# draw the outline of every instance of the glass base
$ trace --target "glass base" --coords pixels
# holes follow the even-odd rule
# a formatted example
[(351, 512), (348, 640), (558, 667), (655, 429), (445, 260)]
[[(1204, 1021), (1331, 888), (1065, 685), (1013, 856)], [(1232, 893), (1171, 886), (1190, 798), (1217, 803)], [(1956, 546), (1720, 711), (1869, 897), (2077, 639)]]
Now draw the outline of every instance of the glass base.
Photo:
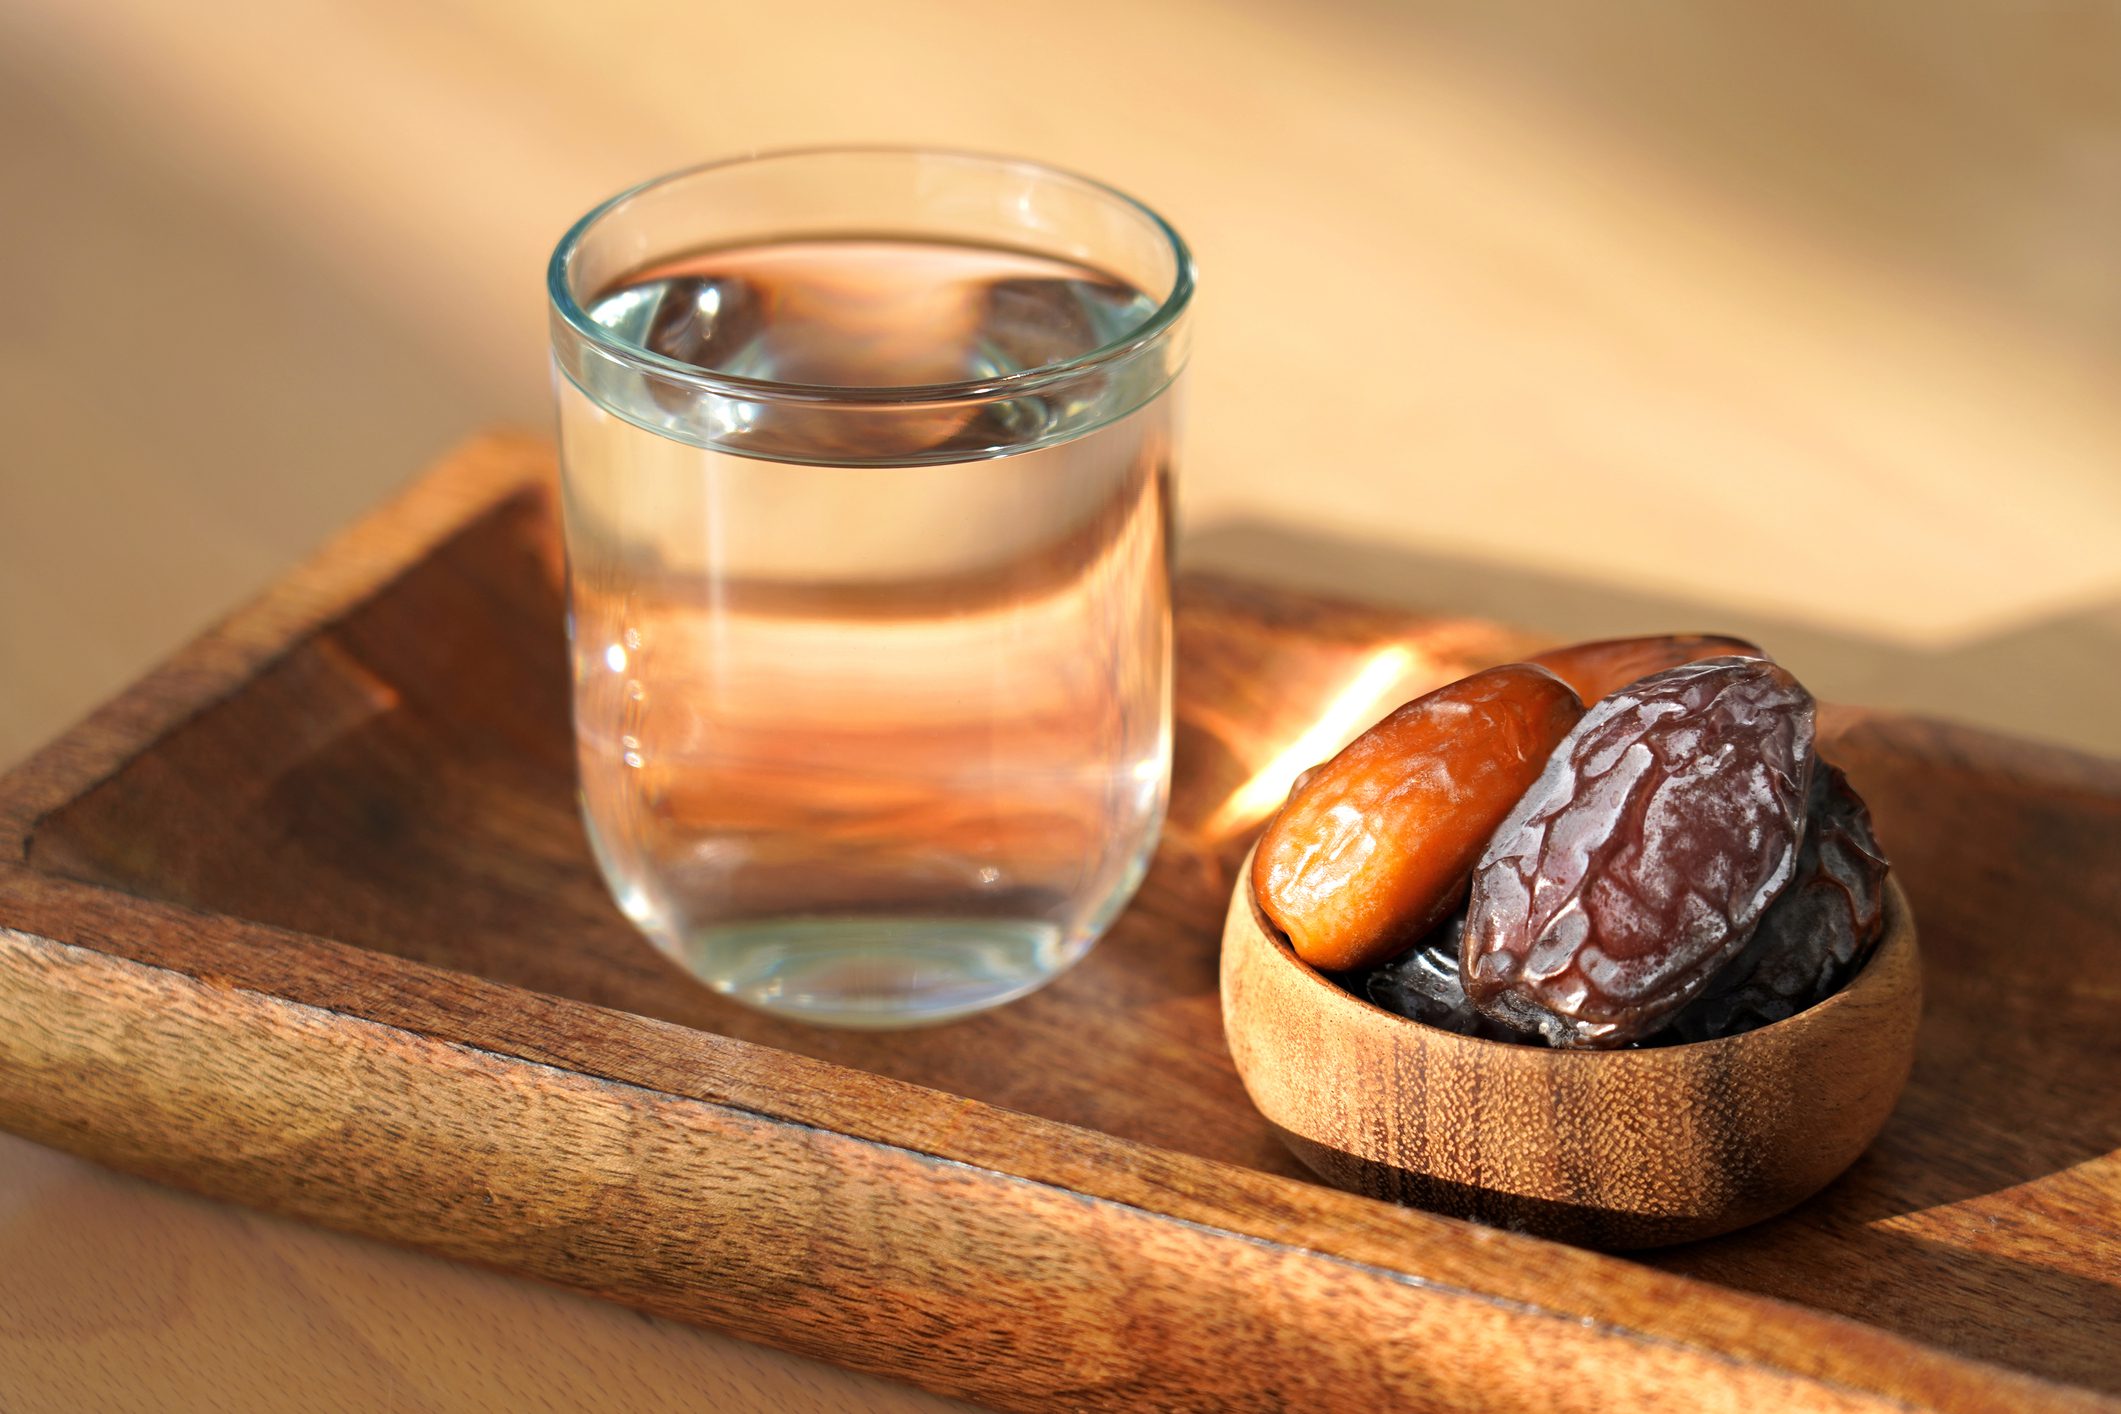
[(1072, 937), (1046, 919), (977, 919), (881, 915), (778, 918), (718, 926), (694, 932), (671, 949), (686, 967), (717, 990), (759, 1010), (796, 1019), (835, 1026), (887, 1029), (936, 1024), (984, 1010), (1034, 991), (1070, 967), (1089, 950), (1093, 937)]

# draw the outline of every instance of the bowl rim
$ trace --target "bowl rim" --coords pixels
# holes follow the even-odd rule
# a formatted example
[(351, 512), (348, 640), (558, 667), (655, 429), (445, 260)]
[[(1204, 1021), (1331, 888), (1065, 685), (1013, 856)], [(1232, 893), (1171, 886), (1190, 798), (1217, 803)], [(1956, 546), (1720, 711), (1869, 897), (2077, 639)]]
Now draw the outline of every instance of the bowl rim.
[(1468, 1035), (1424, 1023), (1391, 1011), (1339, 985), (1297, 955), (1286, 936), (1261, 909), (1252, 882), (1252, 862), (1257, 842), (1246, 853), (1233, 889), (1245, 900), (1249, 921), (1285, 963), (1327, 994), (1322, 1006), (1354, 1005), (1355, 1015), (1368, 1023), (1373, 1015), (1388, 1024), (1416, 1028), (1420, 1033), (1520, 1057), (1537, 1057), (1547, 1064), (1580, 1064), (1625, 1057), (1635, 1065), (1657, 1057), (1704, 1059), (1721, 1047), (1732, 1053), (1746, 1045), (1774, 1044), (1757, 1040), (1779, 1032), (1786, 1036), (1800, 1023), (1810, 1026), (1829, 1021), (1834, 1012), (1856, 1004), (1855, 994), (1873, 992), (1885, 985), (1880, 962), (1915, 942), (1915, 921), (1897, 874), (1888, 870), (1883, 887), (1884, 930), (1862, 967), (1829, 997), (1777, 1021), (1733, 1035), (1645, 1048), (1596, 1049), (1525, 1045)]

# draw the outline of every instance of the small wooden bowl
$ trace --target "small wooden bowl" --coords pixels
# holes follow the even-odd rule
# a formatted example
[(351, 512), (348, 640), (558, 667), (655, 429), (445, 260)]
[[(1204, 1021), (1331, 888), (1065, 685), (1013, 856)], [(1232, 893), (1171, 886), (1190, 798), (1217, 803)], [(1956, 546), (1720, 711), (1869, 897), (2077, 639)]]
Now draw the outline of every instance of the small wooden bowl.
[(1251, 1099), (1298, 1157), (1328, 1183), (1360, 1193), (1597, 1248), (1635, 1249), (1709, 1237), (1770, 1217), (1812, 1195), (1852, 1164), (1883, 1126), (1909, 1076), (1921, 1000), (1915, 924), (1897, 881), (1887, 877), (1885, 935), (1866, 967), (1835, 996), (1789, 1019), (1732, 1038), (1656, 1049), (1586, 1052), (1511, 1045), (1458, 1035), (1395, 1015), (1347, 993), (1298, 959), (1253, 899), (1248, 855), (1227, 913), (1220, 989), (1227, 1040)]

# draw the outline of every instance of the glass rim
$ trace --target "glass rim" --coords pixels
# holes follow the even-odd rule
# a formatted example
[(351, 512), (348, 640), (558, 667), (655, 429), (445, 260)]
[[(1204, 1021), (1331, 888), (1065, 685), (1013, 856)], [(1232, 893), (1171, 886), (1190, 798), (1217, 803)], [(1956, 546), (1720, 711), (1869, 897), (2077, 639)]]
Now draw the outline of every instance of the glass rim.
[[(546, 267), (549, 303), (571, 330), (608, 357), (708, 393), (751, 401), (904, 404), (980, 401), (1013, 396), (1071, 378), (1125, 358), (1163, 338), (1188, 306), (1196, 283), (1191, 250), (1173, 226), (1148, 204), (1105, 182), (1039, 161), (971, 150), (883, 144), (827, 145), (760, 150), (690, 165), (641, 181), (596, 204), (570, 227), (556, 245)], [(942, 159), (1009, 169), (1072, 182), (1112, 199), (1147, 219), (1171, 250), (1176, 267), (1171, 289), (1156, 309), (1127, 332), (1083, 354), (993, 378), (896, 386), (812, 384), (759, 379), (703, 369), (627, 342), (590, 317), (569, 286), (568, 269), (580, 245), (602, 220), (649, 192), (727, 168), (786, 159), (867, 155)]]

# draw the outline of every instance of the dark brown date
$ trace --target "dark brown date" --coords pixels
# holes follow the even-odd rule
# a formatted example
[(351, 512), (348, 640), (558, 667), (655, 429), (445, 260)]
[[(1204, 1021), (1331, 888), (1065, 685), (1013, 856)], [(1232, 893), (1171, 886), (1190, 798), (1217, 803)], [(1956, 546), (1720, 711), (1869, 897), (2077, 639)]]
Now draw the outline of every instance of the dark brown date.
[(1407, 953), (1377, 968), (1345, 978), (1348, 989), (1385, 1009), (1423, 1023), (1470, 1035), (1485, 1018), (1466, 999), (1460, 976), (1459, 950), (1465, 914), (1459, 909)]
[(1459, 937), (1466, 929), (1466, 909), (1461, 909), (1441, 922), (1409, 952), (1365, 973), (1354, 973), (1345, 979), (1347, 990), (1426, 1026), (1439, 1026), (1469, 1037), (1484, 1019), (1466, 998), (1466, 988), (1459, 980)]
[(1867, 807), (1839, 770), (1821, 758), (1816, 765), (1808, 801), (1808, 824), (1793, 883), (1770, 906), (1747, 945), (1671, 1023), (1678, 1040), (1696, 1041), (1734, 1034), (1787, 1018), (1831, 996), (1862, 968), (1884, 931), (1883, 888), (1889, 865), (1873, 834)]
[(1421, 1023), (1465, 1035), (1535, 1045), (1538, 1038), (1503, 1027), (1473, 1007), (1462, 986), (1460, 951), (1466, 913), (1459, 909), (1407, 953), (1370, 971), (1350, 975), (1342, 979), (1348, 990), (1382, 1008)]
[(1466, 991), (1479, 1010), (1506, 1025), (1539, 1032), (1552, 1046), (1611, 1049), (1650, 1034), (1693, 998), (1745, 944), (1769, 906), (1795, 877), (1813, 758), (1815, 703), (1793, 676), (1768, 660), (1724, 657), (1668, 668), (1615, 693), (1590, 710), (1550, 758), (1539, 778), (1496, 830), (1475, 868), (1462, 954)]
[(1654, 673), (1702, 659), (1724, 656), (1765, 658), (1769, 655), (1746, 640), (1722, 635), (1661, 635), (1585, 642), (1534, 655), (1527, 660), (1547, 668), (1571, 686), (1588, 708), (1615, 691)]
[(1483, 844), (1583, 712), (1575, 693), (1545, 669), (1513, 663), (1474, 674), (1401, 706), (1308, 776), (1265, 830), (1253, 859), (1252, 884), (1261, 909), (1283, 930), (1300, 958), (1323, 971), (1347, 971), (1374, 966), (1412, 947), (1460, 904)]

